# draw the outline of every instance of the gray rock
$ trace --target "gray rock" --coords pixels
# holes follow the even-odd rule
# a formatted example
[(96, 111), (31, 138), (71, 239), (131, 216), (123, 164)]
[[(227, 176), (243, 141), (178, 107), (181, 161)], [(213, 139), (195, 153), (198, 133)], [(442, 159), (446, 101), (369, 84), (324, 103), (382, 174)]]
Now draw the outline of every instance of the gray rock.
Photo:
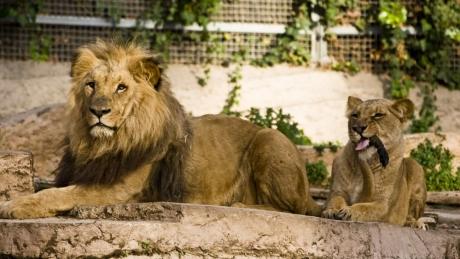
[[(75, 209), (72, 214), (81, 218), (54, 218), (30, 220), (0, 220), (0, 255), (9, 255), (25, 257), (64, 258), (86, 257), (105, 258), (127, 256), (153, 256), (157, 258), (201, 258), (206, 257), (229, 258), (265, 257), (276, 258), (448, 258), (459, 258), (460, 237), (437, 231), (425, 231), (379, 223), (363, 223), (338, 221), (292, 214), (259, 210), (187, 204), (154, 203), (152, 204), (134, 204), (103, 207), (84, 207)], [(144, 210), (153, 211), (156, 216), (146, 220)], [(115, 214), (114, 220), (94, 218), (106, 218)]]
[(33, 176), (33, 161), (31, 153), (20, 151), (8, 151), (0, 150), (0, 201), (9, 200), (19, 196), (34, 193)]

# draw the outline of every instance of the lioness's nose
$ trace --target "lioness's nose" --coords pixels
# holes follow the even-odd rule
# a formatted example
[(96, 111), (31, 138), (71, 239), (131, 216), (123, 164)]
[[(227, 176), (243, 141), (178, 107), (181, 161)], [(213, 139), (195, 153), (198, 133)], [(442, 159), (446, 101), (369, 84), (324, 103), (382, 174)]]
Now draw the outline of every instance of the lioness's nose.
[(368, 126), (353, 126), (352, 129), (357, 132), (357, 133), (362, 134), (367, 127)]
[(98, 117), (100, 118), (101, 117), (106, 114), (110, 113), (111, 109), (99, 109), (95, 107), (92, 107), (89, 109), (91, 113), (92, 113)]

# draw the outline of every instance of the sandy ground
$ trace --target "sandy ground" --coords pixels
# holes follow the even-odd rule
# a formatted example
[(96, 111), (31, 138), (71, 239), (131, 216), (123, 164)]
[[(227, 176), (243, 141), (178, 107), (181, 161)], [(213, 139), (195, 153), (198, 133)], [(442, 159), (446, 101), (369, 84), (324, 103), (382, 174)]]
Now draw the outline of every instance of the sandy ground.
[[(287, 112), (293, 115), (305, 132), (309, 136), (315, 141), (338, 140), (343, 143), (347, 141), (346, 126), (346, 120), (344, 116), (345, 105), (348, 95), (354, 95), (363, 98), (382, 98), (384, 93), (382, 80), (377, 76), (367, 73), (360, 73), (354, 76), (348, 76), (342, 73), (279, 65), (271, 68), (259, 68), (248, 66), (243, 68), (242, 92), (240, 104), (237, 110), (245, 110), (251, 107), (263, 108), (268, 107), (282, 108)], [(68, 89), (70, 85), (69, 71), (70, 63), (39, 63), (27, 61), (0, 61), (0, 118), (41, 106), (65, 102)], [(226, 80), (229, 69), (220, 67), (212, 67), (211, 78), (207, 86), (203, 87), (197, 85), (195, 75), (201, 73), (201, 67), (197, 66), (177, 65), (170, 65), (167, 72), (176, 95), (188, 111), (195, 115), (220, 112), (230, 87)], [(443, 131), (458, 131), (460, 127), (460, 91), (449, 91), (442, 88), (437, 91), (440, 121)], [(415, 90), (411, 96), (416, 103), (420, 103), (420, 99)]]

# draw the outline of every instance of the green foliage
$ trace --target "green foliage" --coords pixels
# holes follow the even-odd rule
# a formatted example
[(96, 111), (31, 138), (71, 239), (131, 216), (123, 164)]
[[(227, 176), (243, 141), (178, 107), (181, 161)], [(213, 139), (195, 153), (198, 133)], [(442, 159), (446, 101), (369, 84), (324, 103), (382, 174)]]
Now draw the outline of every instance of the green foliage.
[(228, 95), (223, 108), (221, 112), (223, 114), (234, 116), (241, 116), (241, 112), (234, 111), (234, 109), (239, 103), (240, 94), (242, 85), (241, 86), (242, 74), (242, 67), (244, 63), (247, 59), (247, 50), (242, 49), (232, 55), (232, 62), (235, 66), (228, 75), (228, 82), (232, 87)]
[(411, 151), (411, 157), (424, 167), (427, 187), (428, 191), (449, 191), (460, 190), (460, 168), (457, 168), (456, 174), (453, 172), (452, 161), (454, 157), (449, 150), (440, 145), (434, 146), (431, 141), (425, 139), (425, 142), (418, 145), (415, 149)]
[(312, 11), (319, 15), (319, 22), (327, 27), (332, 27), (339, 24), (344, 24), (357, 18), (360, 14), (355, 11), (359, 0), (310, 0), (306, 1), (304, 0), (301, 2), (309, 2), (313, 5), (312, 7)]
[(380, 23), (384, 25), (392, 28), (396, 28), (400, 27), (406, 22), (407, 18), (407, 11), (405, 7), (400, 3), (396, 1), (382, 1), (381, 0), (380, 11), (378, 15), (378, 19)]
[[(211, 51), (215, 46), (216, 40), (213, 40), (207, 29), (211, 17), (219, 10), (221, 0), (197, 0), (191, 1), (177, 0), (175, 1), (149, 1), (150, 6), (144, 13), (137, 18), (136, 29), (132, 36), (151, 43), (151, 48), (162, 54), (165, 60), (169, 60), (169, 46), (174, 42), (179, 42), (187, 40), (192, 40), (198, 42), (213, 42), (209, 46), (207, 50)], [(196, 24), (203, 26), (204, 30), (201, 32), (187, 33), (180, 31), (160, 30), (162, 27), (175, 24), (179, 24), (185, 26)], [(142, 28), (146, 21), (154, 21), (156, 29), (154, 30)], [(201, 85), (205, 85), (210, 76), (205, 73), (203, 78), (197, 78)]]
[(141, 250), (141, 254), (144, 255), (150, 255), (150, 256), (154, 254), (154, 249), (151, 244), (150, 241), (137, 241), (139, 246), (140, 246)]
[(150, 19), (156, 22), (159, 27), (169, 23), (179, 24), (186, 26), (196, 23), (201, 26), (206, 27), (208, 24), (212, 15), (216, 13), (220, 8), (221, 0), (196, 0), (192, 1), (184, 0), (177, 0), (173, 1), (150, 1), (150, 6), (140, 19)]
[[(460, 89), (460, 74), (448, 65), (455, 52), (455, 47), (458, 42), (460, 27), (460, 5), (454, 0), (422, 0), (417, 2), (409, 9), (399, 2), (392, 0), (380, 0), (378, 11), (368, 18), (368, 25), (378, 25), (381, 29), (380, 47), (375, 56), (380, 57), (380, 61), (387, 65), (390, 78), (389, 86), (391, 96), (396, 99), (408, 97), (410, 89), (414, 87), (414, 78), (424, 83), (422, 91), (424, 99), (419, 115), (412, 123), (411, 132), (422, 132), (429, 131), (439, 118), (435, 114), (436, 109), (434, 91), (438, 84), (444, 85), (452, 89)], [(407, 26), (415, 28), (417, 35), (408, 35)]]
[(435, 113), (437, 109), (436, 104), (435, 106), (436, 97), (434, 93), (434, 89), (429, 84), (422, 88), (423, 102), (417, 118), (413, 119), (410, 128), (410, 132), (415, 133), (426, 132), (430, 130), (439, 119), (439, 118)]
[(207, 41), (206, 50), (206, 56), (202, 66), (203, 72), (204, 73), (200, 76), (201, 75), (196, 76), (197, 82), (202, 87), (206, 86), (210, 78), (211, 68), (210, 64), (212, 64), (214, 60), (214, 56), (222, 55), (225, 51), (225, 47), (221, 41), (221, 38), (211, 34), (205, 33), (202, 38), (200, 41)]
[(422, 78), (423, 80), (436, 82), (446, 86), (451, 89), (460, 89), (460, 73), (447, 65), (456, 51), (454, 46), (458, 45), (458, 32), (460, 29), (460, 6), (456, 0), (423, 0), (421, 4), (422, 8), (418, 12), (414, 12), (411, 24), (417, 28), (421, 28), (417, 35), (417, 38), (413, 37), (408, 41), (408, 48), (412, 57), (416, 60), (417, 64), (411, 72)]
[(361, 68), (358, 63), (352, 60), (353, 61), (338, 62), (333, 64), (331, 68), (336, 71), (339, 71), (347, 73), (351, 75), (354, 75), (358, 73), (361, 69)]
[(114, 26), (119, 23), (121, 18), (123, 14), (121, 13), (120, 2), (119, 0), (111, 0), (109, 1), (96, 1), (96, 9), (102, 13), (107, 18), (109, 18)]
[(389, 70), (390, 80), (390, 93), (393, 98), (398, 99), (405, 98), (409, 95), (410, 89), (414, 88), (414, 83), (410, 76), (409, 76), (402, 71), (401, 72), (399, 64)]
[(291, 115), (283, 113), (282, 109), (276, 110), (272, 108), (267, 108), (263, 116), (258, 108), (251, 108), (249, 112), (245, 117), (250, 121), (257, 125), (267, 128), (272, 128), (278, 130), (289, 138), (294, 144), (301, 145), (308, 145), (312, 144), (311, 140), (304, 134), (303, 130), (299, 128), (298, 123), (294, 122)]
[(315, 143), (314, 142), (313, 147), (319, 155), (322, 155), (325, 150), (325, 149), (329, 149), (331, 152), (336, 153), (341, 146), (342, 145), (338, 142), (332, 142), (330, 141), (328, 142)]
[(319, 162), (307, 163), (306, 162), (306, 167), (307, 175), (309, 182), (312, 185), (321, 186), (325, 186), (329, 183), (327, 183), (328, 176), (329, 174), (325, 163), (321, 160), (317, 161)]
[(408, 36), (403, 27), (407, 19), (407, 11), (405, 7), (398, 2), (385, 0), (381, 0), (377, 20), (382, 30), (381, 45), (382, 61), (388, 65), (390, 80), (390, 92), (392, 97), (397, 99), (407, 97), (410, 90), (414, 85), (410, 76), (404, 71), (413, 65), (414, 61), (410, 58), (406, 48), (406, 40)]
[(8, 18), (15, 22), (19, 23), (23, 27), (30, 26), (34, 26), (35, 24), (36, 17), (40, 9), (43, 4), (43, 0), (37, 0), (33, 1), (27, 0), (18, 0), (14, 1), (10, 1), (7, 3), (3, 3), (0, 7), (0, 18)]
[(310, 51), (305, 44), (309, 36), (305, 32), (307, 31), (310, 24), (308, 9), (306, 4), (302, 4), (298, 9), (293, 21), (289, 24), (287, 26), (284, 33), (277, 38), (277, 44), (260, 59), (253, 60), (251, 64), (264, 67), (267, 66), (272, 66), (281, 63), (286, 63), (296, 65), (308, 65), (310, 57)]
[(29, 55), (33, 61), (46, 61), (49, 59), (50, 51), (52, 44), (52, 40), (50, 36), (46, 35), (37, 35), (37, 37), (33, 38), (29, 41), (28, 52), (29, 50)]

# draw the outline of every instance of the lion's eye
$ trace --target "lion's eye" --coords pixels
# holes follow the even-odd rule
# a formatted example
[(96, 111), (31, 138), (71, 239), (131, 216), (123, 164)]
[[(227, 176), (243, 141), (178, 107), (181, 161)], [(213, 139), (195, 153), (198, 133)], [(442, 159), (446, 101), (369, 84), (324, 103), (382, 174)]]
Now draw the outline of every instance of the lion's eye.
[(382, 113), (375, 113), (373, 116), (374, 119), (379, 119), (384, 117), (386, 115)]
[(119, 84), (117, 87), (117, 93), (121, 93), (127, 90), (127, 86), (123, 84)]
[(91, 88), (92, 89), (94, 89), (96, 84), (94, 81), (89, 81), (91, 82), (87, 82), (86, 85), (87, 86)]
[(351, 115), (352, 118), (358, 118), (359, 116), (360, 115), (356, 112), (353, 112)]

